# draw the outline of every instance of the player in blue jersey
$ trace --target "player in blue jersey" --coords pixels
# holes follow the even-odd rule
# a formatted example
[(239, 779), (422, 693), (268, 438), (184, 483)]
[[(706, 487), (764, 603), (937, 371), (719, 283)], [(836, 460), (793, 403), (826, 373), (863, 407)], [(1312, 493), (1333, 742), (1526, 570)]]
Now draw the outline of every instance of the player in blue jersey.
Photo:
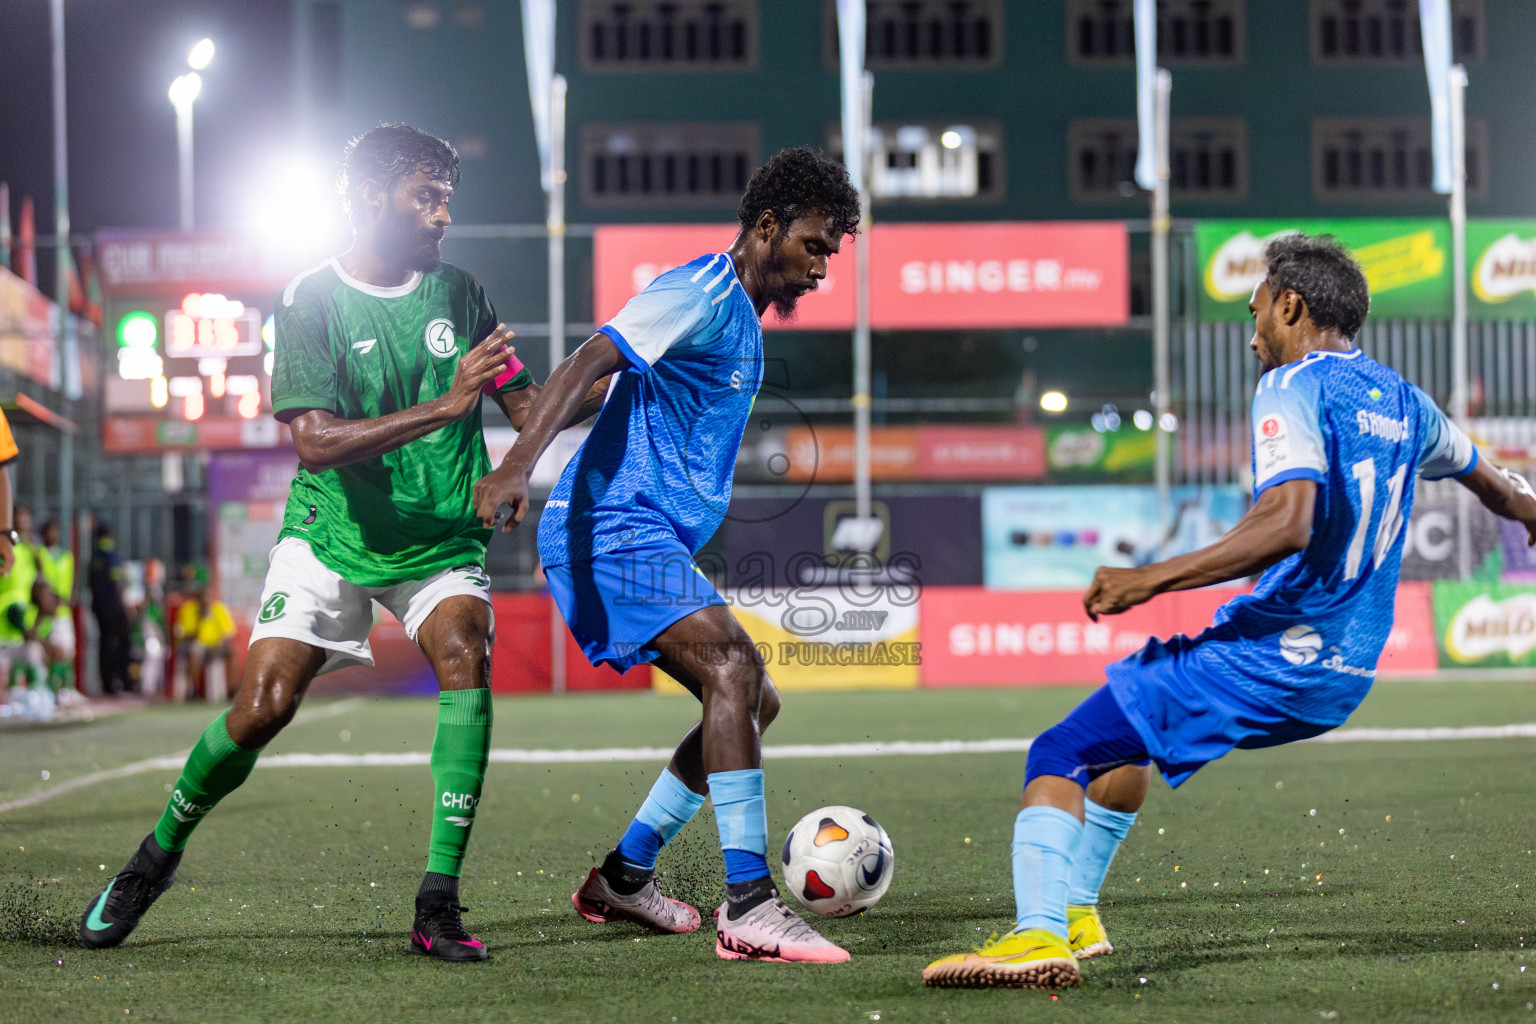
[(1267, 275), (1249, 301), (1256, 328), (1250, 346), (1264, 367), (1252, 409), (1255, 506), (1229, 533), (1203, 550), (1136, 569), (1099, 569), (1083, 600), (1090, 618), (1123, 612), (1161, 593), (1207, 586), (1263, 573), (1252, 593), (1231, 599), (1199, 636), (1153, 640), (1140, 652), (1107, 666), (1108, 683), (1032, 744), (1012, 848), (1017, 917), (1015, 929), (972, 952), (943, 958), (923, 971), (927, 984), (958, 987), (1069, 987), (1080, 983), (1076, 960), (1113, 952), (1096, 911), (1099, 887), (1146, 794), (1153, 761), (1173, 788), (1234, 748), (1261, 748), (1316, 736), (1341, 724), (1369, 691), (1392, 621), (1403, 543), (1417, 479), (1456, 478), (1496, 514), (1522, 523), (1536, 544), (1536, 496), (1524, 479), (1480, 459), (1470, 440), (1421, 391), (1353, 346), (1370, 301), (1359, 266), (1331, 238), (1293, 234), (1266, 246)]
[(780, 699), (751, 640), (692, 560), (727, 513), (737, 452), (762, 375), (762, 314), (771, 304), (783, 317), (826, 276), (827, 262), (859, 221), (858, 199), (841, 164), (804, 148), (782, 151), (753, 174), (738, 210), (741, 231), (726, 252), (707, 254), (661, 275), (551, 374), (505, 462), (476, 486), (476, 511), (488, 526), (510, 505), (509, 529), (527, 514), (529, 475), (537, 459), (595, 381), (613, 372), (616, 379), (591, 434), (565, 470), (544, 508), (537, 538), (551, 593), (588, 659), (624, 670), (651, 660), (702, 701), (702, 720), (684, 738), (616, 848), (572, 896), (576, 911), (592, 923), (630, 920), (667, 933), (695, 932), (701, 922), (697, 909), (661, 895), (653, 875), (658, 853), (710, 796), (713, 800), (727, 872), (727, 900), (716, 913), (717, 955), (723, 958), (838, 963), (849, 955), (805, 924), (779, 897), (769, 874), (760, 735), (777, 713)]

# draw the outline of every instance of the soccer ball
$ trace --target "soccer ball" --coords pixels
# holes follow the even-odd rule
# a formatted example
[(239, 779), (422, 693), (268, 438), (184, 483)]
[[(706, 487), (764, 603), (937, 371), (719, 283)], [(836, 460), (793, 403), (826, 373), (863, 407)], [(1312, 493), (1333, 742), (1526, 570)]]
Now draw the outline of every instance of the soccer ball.
[(844, 917), (871, 907), (883, 896), (893, 879), (894, 851), (885, 830), (868, 814), (849, 806), (835, 805), (815, 810), (801, 819), (787, 837), (782, 850), (783, 874), (786, 886), (807, 909), (822, 917)]

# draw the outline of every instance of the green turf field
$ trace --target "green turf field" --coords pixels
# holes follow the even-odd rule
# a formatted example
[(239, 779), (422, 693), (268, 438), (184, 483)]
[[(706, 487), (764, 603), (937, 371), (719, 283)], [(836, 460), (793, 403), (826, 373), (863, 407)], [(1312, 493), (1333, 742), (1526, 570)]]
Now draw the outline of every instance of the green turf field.
[[(0, 1020), (264, 1021), (1093, 1021), (1536, 1021), (1536, 739), (1306, 744), (1236, 755), (1198, 775), (1176, 795), (1158, 782), (1104, 889), (1105, 919), (1119, 953), (1085, 966), (1085, 987), (1057, 998), (1034, 992), (924, 990), (918, 972), (929, 961), (1007, 927), (1012, 909), (1008, 846), (1024, 761), (1020, 753), (768, 761), (771, 846), (799, 815), (828, 802), (863, 806), (891, 832), (897, 877), (884, 902), (863, 917), (823, 924), (855, 957), (831, 967), (719, 962), (711, 933), (655, 938), (627, 926), (589, 926), (571, 913), (569, 893), (623, 830), (659, 764), (491, 765), (464, 880), (466, 922), (493, 950), (490, 964), (453, 967), (405, 955), (412, 897), (424, 862), (430, 785), (426, 767), (262, 768), (208, 819), (190, 845), (179, 879), (124, 948), (88, 953), (71, 942), (80, 911), (154, 823), (175, 771), (153, 771), (81, 787), (44, 803), (0, 813)], [(768, 744), (1021, 737), (1039, 733), (1082, 697), (1084, 690), (790, 694)], [(189, 746), (210, 715), (206, 708), (172, 708), (117, 716), (86, 725), (0, 733), (0, 802)], [(506, 700), (497, 704), (496, 748), (583, 748), (668, 745), (688, 725), (696, 706), (682, 698), (625, 695)], [(270, 752), (426, 752), (435, 720), (426, 700), (357, 699), (308, 705)], [(1536, 688), (1529, 682), (1379, 685), (1350, 726), (1470, 726), (1536, 722)], [(663, 856), (664, 886), (709, 914), (724, 890), (713, 822), (706, 810)]]

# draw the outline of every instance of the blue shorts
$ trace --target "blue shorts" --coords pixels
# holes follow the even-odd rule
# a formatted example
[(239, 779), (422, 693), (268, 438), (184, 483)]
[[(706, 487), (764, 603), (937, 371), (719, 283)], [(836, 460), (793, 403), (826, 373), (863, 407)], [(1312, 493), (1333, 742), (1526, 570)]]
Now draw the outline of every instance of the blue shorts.
[(1333, 729), (1339, 722), (1322, 723), (1302, 720), (1284, 711), (1284, 704), (1294, 691), (1276, 684), (1271, 701), (1248, 685), (1239, 684), (1230, 664), (1243, 662), (1243, 642), (1209, 631), (1194, 639), (1178, 634), (1167, 641), (1151, 640), (1142, 651), (1107, 666), (1108, 691), (1171, 787), (1177, 787), (1205, 764), (1222, 757), (1232, 749), (1255, 749), (1307, 739)]
[(612, 552), (593, 559), (544, 568), (550, 592), (578, 645), (593, 665), (609, 664), (621, 672), (660, 656), (652, 642), (672, 624), (701, 609), (726, 603), (696, 565), (692, 555), (679, 542), (652, 544)]

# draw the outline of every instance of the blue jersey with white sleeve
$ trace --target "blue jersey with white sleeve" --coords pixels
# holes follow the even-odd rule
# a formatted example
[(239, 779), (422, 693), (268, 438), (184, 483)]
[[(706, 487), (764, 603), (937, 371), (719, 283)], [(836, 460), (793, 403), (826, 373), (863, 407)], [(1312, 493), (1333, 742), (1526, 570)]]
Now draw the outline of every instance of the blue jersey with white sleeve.
[(1307, 548), (1267, 569), (1251, 593), (1235, 597), (1218, 611), (1213, 626), (1196, 637), (1151, 642), (1145, 650), (1108, 667), (1113, 693), (1161, 763), (1199, 763), (1237, 746), (1263, 746), (1311, 735), (1342, 723), (1367, 694), (1392, 625), (1404, 537), (1417, 479), (1465, 475), (1476, 465), (1476, 449), (1423, 392), (1358, 350), (1317, 352), (1262, 375), (1252, 409), (1255, 500), (1268, 488), (1297, 479), (1317, 483), (1312, 532)]
[(698, 551), (716, 531), (728, 508), (736, 459), (752, 404), (762, 380), (762, 326), (752, 302), (744, 292), (729, 254), (708, 254), (660, 275), (602, 328), (630, 363), (617, 377), (590, 434), (562, 474), (542, 513), (538, 534), (541, 559), (546, 566), (583, 561), (620, 550), (681, 542), (690, 554)]

